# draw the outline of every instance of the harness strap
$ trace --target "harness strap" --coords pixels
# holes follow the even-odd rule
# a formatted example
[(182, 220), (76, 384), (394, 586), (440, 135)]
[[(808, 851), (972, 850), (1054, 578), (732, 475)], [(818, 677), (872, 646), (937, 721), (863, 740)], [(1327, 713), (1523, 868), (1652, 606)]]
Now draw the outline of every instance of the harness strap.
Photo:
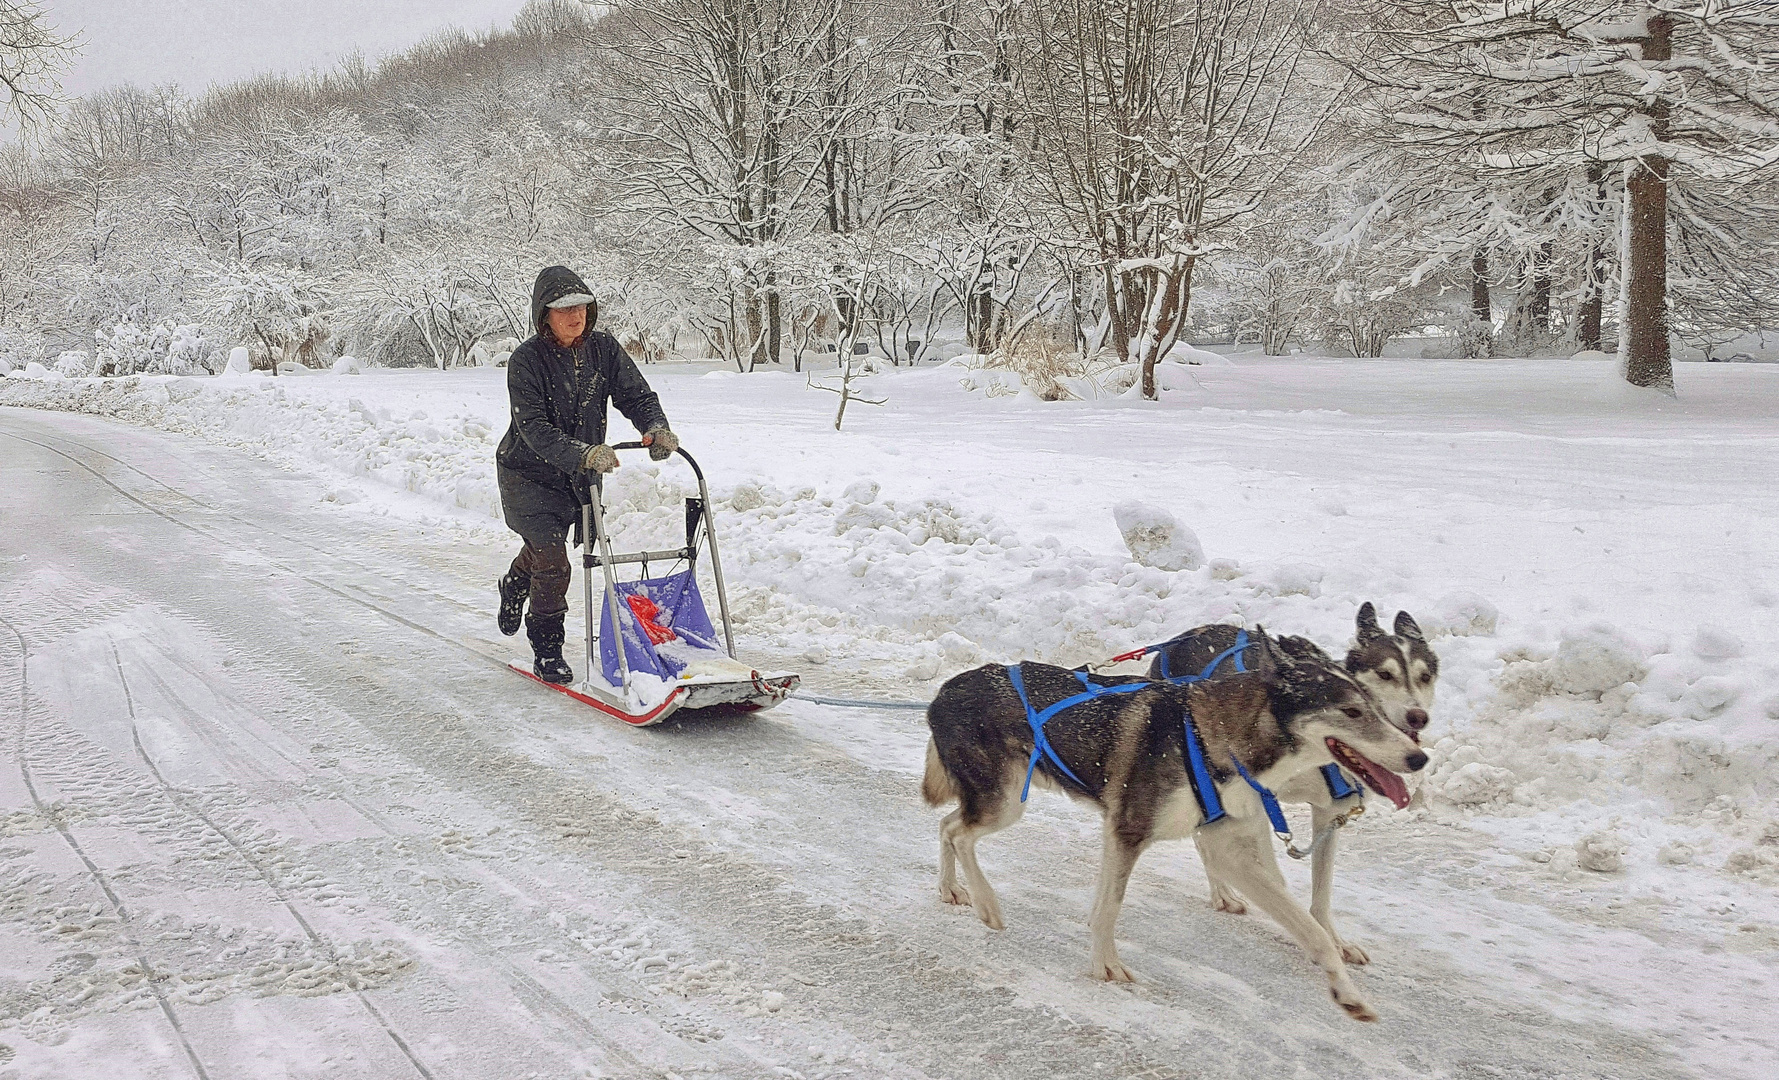
[[(1040, 711), (1034, 710), (1027, 696), (1019, 665), (1009, 665), (1007, 671), (1033, 730), (1034, 745), (1020, 802), (1026, 802), (1037, 763), (1045, 757), (1077, 784), (1087, 787), (1060, 759), (1044, 734), (1044, 724), (1064, 710), (1100, 696), (1141, 690), (1145, 683), (1104, 686), (1091, 682), (1087, 671), (1074, 671), (1085, 692), (1064, 699)], [(1227, 816), (1207, 763), (1205, 751), (1188, 704), (1183, 711), (1184, 740), (1189, 778), (1203, 818), (1200, 828)], [(1170, 674), (1166, 650), (1185, 636), (1123, 655), (1116, 660), (1136, 659), (1153, 652), (1161, 651), (1160, 673), (1167, 682), (1183, 685), (1209, 680), (1226, 660), (1232, 662), (1235, 672), (1246, 673), (1244, 655), (1251, 642), (1246, 628), (1239, 630), (1234, 645), (1215, 656), (1200, 672), (1177, 677)], [(1298, 859), (1309, 856), (1334, 829), (1363, 812), (1362, 808), (1343, 814), (1314, 838), (1309, 849), (1299, 852), (1291, 843), (1292, 832), (1275, 794), (1254, 780), (1243, 764), (1232, 755), (1231, 760), (1242, 779), (1258, 794), (1275, 834), (1287, 843), (1287, 852)], [(1320, 768), (1331, 797), (1339, 801), (1362, 793), (1335, 764)]]
[(1240, 761), (1232, 755), (1231, 759), (1240, 775), (1259, 796), (1276, 834), (1288, 841), (1291, 835), (1290, 827), (1274, 794), (1254, 780)]
[(1190, 706), (1186, 705), (1184, 709), (1184, 736), (1189, 778), (1203, 818), (1201, 826), (1210, 824), (1226, 816), (1214, 779), (1209, 772), (1204, 749), (1191, 715)]
[(1027, 720), (1033, 732), (1034, 745), (1021, 798), (1021, 803), (1026, 802), (1035, 769), (1041, 758), (1046, 758), (1072, 781), (1086, 789), (1086, 783), (1073, 773), (1056, 752), (1044, 733), (1044, 724), (1066, 709), (1101, 696), (1139, 691), (1151, 685), (1143, 682), (1105, 686), (1092, 683), (1085, 672), (1074, 673), (1086, 689), (1083, 693), (1068, 697), (1040, 711), (1033, 709), (1027, 694), (1019, 664), (1007, 666), (1008, 676), (1026, 713)]
[(1320, 771), (1332, 800), (1340, 801), (1361, 794), (1361, 790), (1347, 779), (1344, 773), (1338, 765), (1329, 764), (1321, 767)]
[(1229, 648), (1220, 653), (1196, 674), (1173, 676), (1169, 669), (1167, 648), (1183, 639), (1178, 639), (1144, 649), (1144, 654), (1160, 650), (1161, 654), (1160, 668), (1163, 679), (1176, 684), (1187, 684), (1208, 680), (1226, 660), (1233, 660), (1234, 670), (1239, 673), (1245, 673), (1244, 653), (1251, 643), (1246, 628), (1239, 630), (1235, 643)]

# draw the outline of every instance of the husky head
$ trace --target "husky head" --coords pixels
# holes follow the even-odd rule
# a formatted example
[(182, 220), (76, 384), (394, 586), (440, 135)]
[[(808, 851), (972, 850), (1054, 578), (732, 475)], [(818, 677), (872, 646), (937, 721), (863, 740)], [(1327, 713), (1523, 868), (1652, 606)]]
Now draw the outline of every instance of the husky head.
[(1376, 697), (1390, 722), (1419, 742), (1419, 732), (1428, 725), (1438, 676), (1438, 660), (1413, 617), (1405, 611), (1398, 611), (1394, 621), (1394, 634), (1381, 630), (1373, 604), (1368, 601), (1359, 609), (1356, 619), (1356, 640), (1345, 660), (1346, 670)]
[(1398, 773), (1412, 773), (1424, 768), (1429, 760), (1411, 733), (1393, 726), (1381, 701), (1360, 679), (1322, 655), (1281, 648), (1263, 633), (1259, 634), (1262, 655), (1260, 669), (1267, 682), (1271, 713), (1298, 745), (1307, 748), (1324, 763), (1330, 759), (1356, 775), (1377, 794), (1391, 800), (1399, 809), (1407, 805), (1410, 796)]

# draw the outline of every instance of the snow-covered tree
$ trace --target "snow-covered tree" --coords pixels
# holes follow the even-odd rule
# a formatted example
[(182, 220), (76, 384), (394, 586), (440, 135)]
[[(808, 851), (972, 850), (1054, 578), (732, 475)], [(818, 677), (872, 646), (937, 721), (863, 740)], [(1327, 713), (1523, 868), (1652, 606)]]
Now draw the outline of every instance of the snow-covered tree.
[(1112, 346), (1121, 360), (1141, 364), (1143, 396), (1156, 398), (1154, 366), (1177, 339), (1188, 317), (1196, 261), (1217, 249), (1224, 229), (1260, 207), (1267, 191), (1289, 167), (1302, 138), (1294, 92), (1302, 55), (1302, 5), (1286, 0), (1062, 0), (1020, 8), (1022, 63), (1019, 100), (1032, 133), (1033, 153), (1041, 188), (1071, 241), (1087, 246), (1099, 264)]
[(1451, 167), (1492, 176), (1495, 186), (1524, 189), (1572, 186), (1578, 177), (1598, 178), (1624, 191), (1619, 343), (1625, 376), (1633, 384), (1672, 390), (1668, 279), (1672, 222), (1689, 207), (1669, 200), (1674, 186), (1721, 196), (1758, 179), (1779, 159), (1779, 66), (1774, 63), (1779, 14), (1772, 4), (1720, 0), (1508, 0), (1494, 3), (1407, 0), (1363, 6), (1375, 31), (1347, 61), (1369, 90), (1364, 103), (1372, 122), (1416, 169)]
[(51, 115), (59, 97), (58, 76), (70, 65), (77, 42), (73, 38), (60, 34), (47, 20), (41, 5), (30, 0), (0, 0), (0, 86), (6, 93), (0, 104), (0, 120), (13, 119), (33, 127), (43, 124)]
[(268, 263), (256, 269), (237, 265), (213, 272), (209, 281), (223, 331), (233, 340), (247, 345), (257, 362), (264, 361), (275, 375), (278, 362), (291, 362), (310, 367), (322, 366), (322, 351), (332, 334), (328, 311), (330, 296), (326, 283), (296, 268)]

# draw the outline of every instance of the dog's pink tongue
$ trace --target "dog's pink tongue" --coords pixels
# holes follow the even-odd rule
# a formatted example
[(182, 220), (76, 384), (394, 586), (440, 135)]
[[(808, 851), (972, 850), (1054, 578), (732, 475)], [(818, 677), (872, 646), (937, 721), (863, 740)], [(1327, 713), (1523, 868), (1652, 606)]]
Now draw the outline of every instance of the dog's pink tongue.
[[(1340, 750), (1345, 752), (1335, 755), (1345, 763), (1359, 772), (1364, 783), (1376, 793), (1388, 799), (1399, 809), (1405, 808), (1410, 802), (1410, 795), (1401, 778), (1395, 773), (1372, 761), (1343, 743), (1339, 743)], [(1337, 740), (1329, 739), (1332, 749)]]

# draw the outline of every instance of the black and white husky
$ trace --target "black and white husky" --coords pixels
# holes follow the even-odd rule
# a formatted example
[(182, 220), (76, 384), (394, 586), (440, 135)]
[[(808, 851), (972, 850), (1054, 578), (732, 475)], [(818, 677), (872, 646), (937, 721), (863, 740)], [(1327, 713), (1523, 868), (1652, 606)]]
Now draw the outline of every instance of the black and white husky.
[[(1254, 631), (1243, 673), (1184, 686), (1130, 677), (1103, 678), (1037, 663), (977, 668), (949, 679), (927, 711), (930, 738), (922, 794), (930, 805), (959, 804), (940, 824), (940, 891), (943, 901), (971, 905), (986, 925), (1003, 929), (1002, 909), (976, 858), (976, 841), (1019, 820), (1028, 786), (1034, 780), (1098, 807), (1102, 814), (1102, 861), (1090, 923), (1090, 971), (1098, 978), (1130, 982), (1134, 976), (1118, 957), (1113, 932), (1130, 874), (1139, 855), (1156, 841), (1197, 834), (1208, 865), (1290, 931), (1327, 975), (1334, 1000), (1358, 1020), (1376, 1019), (1347, 974), (1340, 949), (1322, 925), (1290, 896), (1275, 859), (1271, 825), (1257, 788), (1275, 785), (1338, 760), (1385, 787), (1392, 771), (1418, 771), (1428, 760), (1412, 739), (1386, 721), (1373, 694), (1337, 665), (1288, 656), (1262, 631)], [(1077, 696), (1083, 700), (1046, 717), (1050, 708)], [(968, 890), (956, 881), (960, 864)]]
[[(1396, 613), (1393, 635), (1380, 629), (1374, 605), (1367, 601), (1356, 614), (1356, 638), (1345, 659), (1345, 670), (1372, 693), (1388, 721), (1416, 741), (1429, 722), (1439, 665), (1418, 624), (1406, 610)], [(1280, 801), (1310, 805), (1316, 842), (1311, 855), (1312, 883), (1310, 912), (1338, 945), (1347, 963), (1364, 964), (1370, 959), (1362, 947), (1344, 940), (1331, 921), (1331, 897), (1337, 832), (1329, 824), (1356, 804), (1361, 795), (1338, 775), (1314, 769), (1281, 782), (1274, 792)], [(1218, 677), (1236, 670), (1233, 652), (1240, 628), (1222, 624), (1199, 627), (1169, 642), (1151, 665), (1150, 678)], [(1234, 888), (1204, 859), (1214, 909), (1241, 915), (1247, 908)], [(1303, 661), (1334, 662), (1318, 646), (1304, 638), (1282, 637), (1276, 640), (1280, 650)], [(1369, 786), (1401, 808), (1409, 799), (1405, 788), (1393, 777), (1383, 778), (1383, 787), (1360, 774)], [(1359, 771), (1342, 762), (1351, 773)], [(1216, 660), (1215, 670), (1205, 670)]]

